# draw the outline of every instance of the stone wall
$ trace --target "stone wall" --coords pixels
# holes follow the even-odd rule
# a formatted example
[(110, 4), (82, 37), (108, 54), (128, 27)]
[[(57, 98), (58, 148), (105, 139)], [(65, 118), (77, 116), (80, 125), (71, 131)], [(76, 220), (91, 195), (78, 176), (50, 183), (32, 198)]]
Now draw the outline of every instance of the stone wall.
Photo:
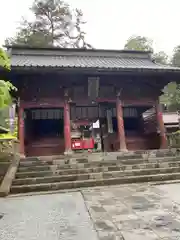
[(0, 184), (0, 196), (4, 196), (8, 195), (9, 191), (10, 191), (10, 187), (15, 176), (20, 159), (19, 148), (19, 142), (16, 140), (6, 140), (2, 139), (4, 140), (0, 140)]

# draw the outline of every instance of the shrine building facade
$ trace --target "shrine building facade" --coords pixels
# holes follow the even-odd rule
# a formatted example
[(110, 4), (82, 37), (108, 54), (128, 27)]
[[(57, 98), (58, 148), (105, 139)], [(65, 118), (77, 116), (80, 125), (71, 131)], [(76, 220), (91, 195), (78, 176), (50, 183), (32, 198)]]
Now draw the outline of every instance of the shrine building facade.
[[(159, 102), (159, 98), (165, 85), (172, 81), (176, 81), (180, 80), (180, 69), (175, 67), (159, 65), (152, 60), (150, 52), (132, 51), (125, 50), (121, 51), (111, 50), (96, 50), (52, 48), (36, 48), (17, 46), (8, 46), (7, 48), (11, 58), (11, 63), (12, 69), (10, 75), (12, 83), (17, 87), (19, 100), (18, 109), (18, 120), (20, 148), (21, 154), (28, 156), (55, 155), (72, 153), (74, 144), (78, 138), (93, 138), (93, 141), (100, 143), (98, 150), (107, 152), (115, 151), (144, 150), (151, 149), (168, 148), (167, 143), (166, 132)], [(148, 132), (143, 117), (143, 113), (152, 107), (155, 109), (156, 117), (156, 122), (154, 130)], [(92, 130), (96, 122), (96, 129)]]

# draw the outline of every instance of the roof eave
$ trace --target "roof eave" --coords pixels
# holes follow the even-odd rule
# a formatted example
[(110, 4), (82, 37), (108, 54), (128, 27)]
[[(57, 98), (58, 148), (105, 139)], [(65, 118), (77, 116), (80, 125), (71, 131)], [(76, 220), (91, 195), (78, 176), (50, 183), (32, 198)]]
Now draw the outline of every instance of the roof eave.
[(66, 66), (68, 67), (50, 66), (29, 66), (25, 65), (23, 66), (11, 66), (11, 69), (45, 69), (45, 68), (48, 69), (65, 70), (88, 70), (105, 71), (115, 72), (120, 71), (140, 71), (147, 72), (145, 71), (160, 72), (166, 72), (180, 73), (180, 68), (148, 68), (132, 67), (128, 67), (122, 68), (124, 67), (114, 68), (103, 68), (85, 67), (72, 67)]
[(137, 53), (144, 54), (152, 54), (152, 52), (150, 51), (131, 50), (123, 49), (124, 50), (112, 49), (99, 49), (91, 48), (93, 49), (81, 48), (63, 48), (54, 46), (52, 47), (35, 47), (31, 46), (13, 45), (4, 45), (5, 48), (9, 50), (14, 50), (12, 49), (21, 50), (46, 50), (55, 51), (59, 50), (69, 52), (83, 52), (81, 51), (88, 52), (98, 52), (103, 53), (107, 52), (118, 53), (126, 53), (139, 54)]

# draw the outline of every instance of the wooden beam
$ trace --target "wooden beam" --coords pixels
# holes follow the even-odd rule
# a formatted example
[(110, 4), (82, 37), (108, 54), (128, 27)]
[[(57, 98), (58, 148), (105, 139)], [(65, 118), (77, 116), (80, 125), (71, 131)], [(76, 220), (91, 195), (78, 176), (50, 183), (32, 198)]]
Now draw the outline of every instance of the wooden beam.
[(35, 108), (62, 108), (64, 107), (64, 103), (62, 99), (41, 99), (41, 100), (34, 102), (36, 101), (21, 101), (21, 105), (24, 109)]

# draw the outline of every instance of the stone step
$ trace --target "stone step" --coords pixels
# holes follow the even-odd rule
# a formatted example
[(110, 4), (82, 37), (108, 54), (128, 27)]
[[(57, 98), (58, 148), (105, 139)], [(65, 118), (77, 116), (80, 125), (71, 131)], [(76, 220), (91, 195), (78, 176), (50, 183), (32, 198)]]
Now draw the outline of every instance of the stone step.
[[(120, 159), (122, 160), (112, 159), (108, 160), (104, 159), (93, 159), (89, 160), (87, 159), (83, 160), (77, 159), (68, 159), (64, 160), (60, 159), (61, 160), (57, 159), (56, 160), (48, 161), (43, 160), (33, 161), (20, 161), (20, 162), (19, 166), (22, 167), (38, 166), (51, 165), (62, 165), (60, 166), (67, 165), (83, 165), (81, 164), (87, 165), (95, 162), (96, 163), (106, 162), (104, 163), (112, 162), (120, 162), (130, 164), (135, 162), (137, 163), (146, 162), (149, 160), (141, 159)], [(179, 159), (180, 161), (180, 158)]]
[(35, 161), (23, 160), (24, 161), (21, 160), (19, 164), (19, 167), (23, 167), (36, 166), (53, 165), (52, 164), (54, 163), (51, 162), (40, 161), (42, 160)]
[(34, 166), (20, 167), (22, 166), (19, 167), (17, 172), (21, 172), (36, 171), (47, 171), (51, 170), (51, 166), (47, 165), (39, 166), (40, 165), (36, 165)]
[(13, 185), (27, 185), (37, 183), (37, 184), (42, 183), (51, 183), (55, 182), (72, 181), (84, 180), (93, 179), (101, 179), (121, 177), (135, 176), (148, 175), (164, 173), (171, 173), (180, 172), (180, 167), (176, 167), (172, 168), (159, 168), (134, 170), (122, 171), (103, 172), (93, 173), (88, 173), (68, 175), (59, 175), (40, 177), (34, 178), (30, 178), (16, 179), (13, 181)]
[(25, 157), (27, 158), (22, 158), (21, 161), (39, 161), (41, 159), (38, 157)]
[(89, 159), (81, 160), (81, 161), (75, 158), (65, 159), (57, 159), (50, 161), (43, 160), (33, 161), (26, 160), (20, 161), (20, 166), (22, 167), (26, 167), (32, 165), (37, 165), (41, 166), (46, 164), (49, 165), (53, 165), (53, 164), (57, 165), (61, 165), (61, 166), (69, 164), (70, 165), (87, 164), (103, 162), (107, 163), (110, 162), (119, 162), (129, 164), (139, 163), (143, 162), (147, 162), (166, 161), (175, 161), (180, 160), (180, 156), (170, 156), (172, 157), (167, 156), (165, 157), (156, 157), (142, 158), (141, 159), (137, 158), (131, 159), (127, 158), (125, 159), (109, 158), (103, 157), (105, 158), (98, 158), (92, 159), (94, 158)]
[(122, 165), (123, 164), (126, 165), (130, 165), (140, 163), (146, 163), (161, 162), (177, 161), (180, 161), (180, 157), (178, 156), (174, 157), (163, 157), (144, 159), (124, 159), (120, 161)]
[(180, 173), (178, 172), (179, 173), (161, 174), (146, 175), (138, 176), (118, 177), (114, 178), (102, 179), (91, 179), (87, 180), (71, 181), (63, 182), (45, 183), (26, 185), (22, 185), (12, 186), (11, 189), (11, 194), (20, 193), (34, 192), (47, 191), (69, 189), (85, 187), (101, 186), (106, 185), (125, 184), (130, 183), (134, 183), (158, 181), (164, 181), (171, 180), (180, 179)]
[(16, 173), (16, 177), (17, 179), (21, 178), (34, 177), (40, 177), (56, 175), (68, 175), (79, 174), (97, 172), (117, 171), (120, 171), (138, 169), (158, 168), (165, 168), (176, 167), (180, 167), (180, 161), (174, 161), (172, 162), (166, 162), (152, 163), (148, 163), (129, 165), (123, 165), (119, 164), (115, 165), (98, 167), (84, 168), (72, 168), (60, 170), (58, 170), (56, 166), (50, 170), (45, 171), (41, 171), (35, 170), (37, 171), (23, 172), (18, 172)]
[(166, 157), (168, 158), (154, 158), (147, 160), (128, 160), (108, 160), (94, 161), (87, 163), (68, 163), (61, 161), (56, 160), (56, 162), (50, 163), (39, 164), (31, 165), (31, 164), (24, 166), (20, 165), (18, 169), (18, 172), (22, 172), (39, 171), (48, 171), (53, 169), (60, 170), (71, 169), (88, 168), (92, 168), (105, 166), (106, 167), (110, 166), (125, 165), (132, 165), (143, 164), (154, 163), (171, 162), (175, 162), (180, 161), (180, 157), (176, 157), (172, 158)]
[(119, 155), (117, 157), (117, 160), (123, 160), (130, 159), (128, 160), (139, 159), (143, 159), (143, 154), (139, 153), (133, 154), (127, 154), (129, 153), (125, 154)]

